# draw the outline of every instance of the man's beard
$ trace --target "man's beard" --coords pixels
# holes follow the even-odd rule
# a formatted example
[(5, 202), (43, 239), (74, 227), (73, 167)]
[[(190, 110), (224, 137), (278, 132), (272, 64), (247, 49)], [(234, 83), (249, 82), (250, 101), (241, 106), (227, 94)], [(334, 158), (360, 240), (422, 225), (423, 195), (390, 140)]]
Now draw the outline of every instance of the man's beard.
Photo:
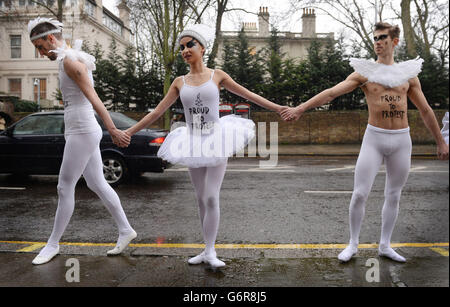
[(53, 53), (47, 57), (52, 61), (58, 60), (57, 59), (57, 55)]

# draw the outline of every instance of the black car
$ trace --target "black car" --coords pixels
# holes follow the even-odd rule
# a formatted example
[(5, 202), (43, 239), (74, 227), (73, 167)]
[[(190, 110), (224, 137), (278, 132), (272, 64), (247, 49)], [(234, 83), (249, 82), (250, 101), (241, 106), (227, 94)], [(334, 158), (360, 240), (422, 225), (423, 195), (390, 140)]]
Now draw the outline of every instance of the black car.
[[(4, 131), (0, 133), (0, 173), (47, 175), (58, 175), (61, 166), (65, 142), (64, 135), (64, 111), (34, 113), (22, 119)], [(167, 162), (157, 157), (157, 152), (168, 132), (164, 130), (150, 129), (144, 129), (134, 135), (129, 146), (125, 148), (117, 147), (113, 142), (101, 119), (96, 115), (97, 119), (103, 131), (103, 137), (100, 144), (105, 178), (112, 185), (117, 185), (126, 179), (147, 172), (162, 172), (170, 166)], [(118, 129), (124, 130), (134, 125), (136, 121), (120, 113), (110, 112), (111, 118)]]

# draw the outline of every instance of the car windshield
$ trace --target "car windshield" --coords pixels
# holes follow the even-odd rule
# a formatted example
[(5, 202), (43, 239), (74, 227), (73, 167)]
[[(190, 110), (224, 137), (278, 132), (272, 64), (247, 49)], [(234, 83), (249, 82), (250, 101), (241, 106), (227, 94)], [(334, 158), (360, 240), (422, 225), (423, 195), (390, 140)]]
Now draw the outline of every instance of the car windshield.
[(110, 115), (117, 129), (127, 129), (136, 124), (138, 122), (130, 118), (125, 115), (120, 113), (110, 112)]

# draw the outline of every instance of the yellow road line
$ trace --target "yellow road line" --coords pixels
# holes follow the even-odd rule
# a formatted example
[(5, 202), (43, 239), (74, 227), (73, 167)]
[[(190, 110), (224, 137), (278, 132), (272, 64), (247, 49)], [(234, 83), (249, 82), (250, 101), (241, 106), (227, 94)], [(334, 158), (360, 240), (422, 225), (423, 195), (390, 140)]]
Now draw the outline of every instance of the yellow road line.
[(15, 252), (31, 252), (36, 250), (46, 245), (44, 244), (46, 243), (34, 243), (36, 244), (32, 244), (27, 247), (18, 250)]
[(442, 255), (442, 256), (449, 257), (449, 250), (448, 250), (441, 248), (431, 248), (431, 250), (432, 250)]
[[(214, 246), (218, 249), (340, 249), (345, 248), (348, 244), (217, 244)], [(175, 248), (184, 248), (189, 249), (200, 248), (204, 248), (205, 244), (168, 243), (139, 243), (135, 244), (130, 244), (131, 247)], [(445, 243), (392, 243), (391, 247), (423, 247), (428, 248), (449, 247), (449, 242)], [(60, 245), (67, 246), (94, 247), (104, 247), (115, 246), (115, 243), (88, 243), (66, 242), (61, 242)], [(25, 244), (30, 246), (24, 249), (36, 249), (46, 244), (45, 242), (12, 241), (0, 241), (0, 244)], [(361, 249), (371, 249), (378, 248), (378, 244), (361, 244), (357, 247)]]

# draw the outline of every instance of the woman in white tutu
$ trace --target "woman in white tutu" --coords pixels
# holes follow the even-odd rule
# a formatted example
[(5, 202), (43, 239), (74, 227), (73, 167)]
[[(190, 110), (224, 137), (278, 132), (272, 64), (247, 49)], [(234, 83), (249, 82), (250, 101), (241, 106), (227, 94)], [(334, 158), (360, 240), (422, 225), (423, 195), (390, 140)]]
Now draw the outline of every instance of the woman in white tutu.
[(220, 189), (226, 169), (228, 158), (245, 147), (255, 135), (255, 125), (253, 121), (236, 116), (230, 115), (219, 118), (219, 88), (223, 87), (229, 91), (265, 108), (279, 113), (285, 108), (271, 102), (239, 85), (227, 74), (220, 69), (213, 70), (206, 67), (203, 61), (206, 46), (214, 40), (214, 30), (202, 24), (197, 24), (182, 32), (178, 39), (182, 57), (190, 66), (190, 73), (184, 76), (177, 77), (173, 82), (167, 94), (154, 110), (143, 118), (140, 122), (126, 131), (131, 136), (155, 121), (180, 97), (183, 104), (187, 127), (180, 127), (170, 132), (158, 152), (158, 156), (174, 164), (180, 164), (188, 167), (191, 180), (194, 186), (199, 207), (199, 212), (206, 249), (199, 255), (188, 260), (190, 264), (206, 263), (215, 268), (224, 266), (226, 264), (218, 259), (214, 247), (220, 219), (219, 198)]

